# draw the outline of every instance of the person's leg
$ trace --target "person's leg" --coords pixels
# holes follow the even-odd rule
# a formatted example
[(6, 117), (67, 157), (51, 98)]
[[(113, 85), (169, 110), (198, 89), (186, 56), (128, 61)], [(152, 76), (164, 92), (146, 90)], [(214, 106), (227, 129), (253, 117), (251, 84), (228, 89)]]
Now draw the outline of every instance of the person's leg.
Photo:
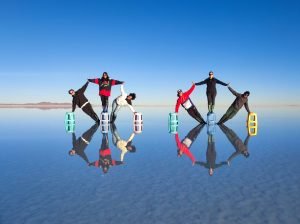
[(208, 108), (208, 113), (212, 112), (211, 111), (211, 107), (212, 101), (211, 93), (209, 92), (205, 93), (207, 94)]
[(105, 112), (105, 107), (106, 103), (105, 100), (106, 102), (105, 96), (101, 95), (100, 95), (102, 107), (102, 112)]
[(213, 95), (211, 96), (212, 98), (211, 111), (212, 114), (214, 109), (215, 104), (215, 100), (217, 93), (215, 92), (211, 94)]
[(200, 123), (204, 123), (205, 122), (204, 120), (197, 110), (195, 106), (190, 107), (188, 110), (187, 110), (190, 116), (192, 117)]
[(105, 111), (103, 112), (108, 112), (109, 98), (108, 96), (105, 96)]
[(203, 124), (199, 124), (190, 131), (182, 142), (188, 147), (190, 147), (196, 139), (201, 131), (205, 125)]
[(230, 119), (231, 119), (235, 116), (238, 111), (232, 106), (230, 106), (226, 112), (226, 114), (222, 117), (218, 123), (219, 124), (224, 123)]
[(117, 103), (115, 99), (113, 102), (113, 103), (111, 115), (111, 123), (112, 123), (116, 120), (117, 114), (118, 110), (119, 112), (120, 107)]
[(89, 103), (85, 105), (82, 109), (85, 113), (91, 117), (94, 121), (98, 122), (99, 120), (99, 118), (92, 108), (91, 104)]
[(220, 124), (225, 123), (223, 122), (228, 120), (228, 114), (230, 113), (232, 106), (230, 106), (225, 113), (218, 122), (217, 124)]

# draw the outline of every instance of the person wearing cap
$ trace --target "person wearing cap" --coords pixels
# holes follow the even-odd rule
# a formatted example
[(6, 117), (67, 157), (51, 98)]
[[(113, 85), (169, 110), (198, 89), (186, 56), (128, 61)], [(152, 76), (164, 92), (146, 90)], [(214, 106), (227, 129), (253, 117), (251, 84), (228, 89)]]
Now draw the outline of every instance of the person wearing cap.
[(110, 98), (111, 92), (111, 88), (113, 85), (117, 85), (125, 83), (123, 81), (113, 80), (115, 79), (110, 79), (107, 73), (108, 72), (103, 72), (103, 74), (101, 78), (88, 79), (88, 81), (99, 85), (99, 95), (101, 99), (102, 104), (103, 112), (108, 112), (109, 96)]
[(246, 138), (243, 142), (232, 129), (228, 128), (225, 124), (221, 124), (219, 127), (226, 136), (227, 138), (234, 147), (235, 148), (235, 152), (227, 159), (227, 164), (230, 165), (232, 160), (236, 157), (240, 155), (242, 155), (246, 158), (248, 158), (250, 155), (248, 149), (248, 145), (250, 138), (249, 132)]
[(190, 94), (194, 91), (195, 87), (195, 84), (193, 83), (191, 88), (188, 91), (184, 92), (180, 89), (177, 92), (177, 98), (178, 96), (177, 102), (175, 108), (175, 112), (178, 113), (180, 105), (187, 111), (189, 115), (199, 122), (200, 124), (204, 124), (206, 123), (191, 100), (190, 98)]
[(226, 112), (217, 123), (218, 125), (224, 123), (230, 119), (232, 119), (243, 106), (244, 106), (246, 110), (248, 113), (249, 114), (251, 113), (249, 108), (248, 105), (248, 98), (250, 94), (250, 92), (249, 91), (245, 91), (243, 94), (239, 93), (234, 90), (229, 86), (228, 87), (232, 94), (236, 96), (236, 98)]
[(90, 163), (88, 158), (86, 154), (85, 155), (85, 150), (90, 143), (92, 139), (93, 136), (97, 130), (99, 126), (97, 123), (96, 123), (83, 134), (82, 135), (82, 136), (77, 139), (75, 133), (72, 133), (72, 140), (73, 148), (69, 151), (69, 155), (72, 156), (77, 155), (80, 157), (88, 164)]
[(209, 73), (209, 77), (201, 82), (195, 83), (196, 86), (206, 84), (207, 86), (206, 91), (208, 106), (208, 112), (211, 113), (213, 112), (215, 104), (215, 99), (217, 94), (216, 85), (217, 84), (224, 85), (222, 86), (227, 86), (229, 85), (215, 78), (214, 79), (214, 74), (211, 70)]
[(124, 90), (124, 86), (122, 84), (120, 88), (122, 94), (115, 99), (114, 100), (112, 106), (111, 119), (111, 123), (112, 123), (116, 120), (118, 111), (122, 107), (128, 106), (133, 113), (136, 113), (132, 105), (132, 100), (135, 100), (136, 96), (136, 94), (134, 93), (130, 93), (128, 96), (127, 94)]
[(124, 161), (124, 157), (127, 152), (134, 153), (136, 152), (136, 148), (132, 143), (134, 136), (135, 138), (135, 133), (133, 132), (127, 140), (122, 139), (119, 134), (117, 130), (116, 126), (113, 122), (111, 125), (112, 140), (114, 145), (121, 151), (120, 160), (121, 161), (123, 162)]
[(177, 155), (178, 157), (182, 157), (182, 155), (185, 155), (191, 160), (192, 164), (193, 165), (194, 165), (196, 160), (195, 159), (194, 155), (191, 153), (190, 149), (193, 143), (196, 139), (205, 125), (203, 124), (198, 124), (197, 126), (192, 129), (182, 141), (180, 141), (179, 134), (177, 133), (176, 132), (175, 139), (177, 147)]
[(76, 105), (81, 108), (83, 112), (84, 112), (94, 120), (98, 123), (100, 122), (99, 118), (93, 109), (87, 98), (85, 97), (84, 93), (89, 83), (90, 82), (86, 82), (81, 88), (76, 91), (73, 90), (75, 89), (71, 89), (67, 92), (73, 97), (72, 104), (72, 112), (74, 112), (76, 108)]

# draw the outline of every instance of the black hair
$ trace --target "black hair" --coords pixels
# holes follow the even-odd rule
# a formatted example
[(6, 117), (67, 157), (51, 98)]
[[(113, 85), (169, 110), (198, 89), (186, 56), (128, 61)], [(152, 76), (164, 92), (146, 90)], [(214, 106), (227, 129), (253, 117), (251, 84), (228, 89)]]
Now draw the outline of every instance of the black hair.
[(70, 95), (72, 90), (73, 92), (74, 90), (74, 89), (70, 89), (68, 92)]
[[(132, 146), (132, 141), (131, 141), (127, 143), (126, 147), (129, 152), (132, 153), (136, 152), (136, 148), (133, 144)], [(131, 150), (128, 150), (128, 147), (131, 147)]]
[[(103, 72), (103, 74), (101, 78), (101, 81), (109, 81), (110, 78), (109, 77), (107, 72)], [(108, 78), (104, 78), (104, 75), (108, 76), (106, 77)]]
[(135, 100), (136, 98), (136, 94), (135, 93), (131, 93), (128, 95), (132, 97), (132, 100)]
[(249, 97), (250, 93), (249, 91), (245, 91), (244, 94), (244, 95), (248, 95)]

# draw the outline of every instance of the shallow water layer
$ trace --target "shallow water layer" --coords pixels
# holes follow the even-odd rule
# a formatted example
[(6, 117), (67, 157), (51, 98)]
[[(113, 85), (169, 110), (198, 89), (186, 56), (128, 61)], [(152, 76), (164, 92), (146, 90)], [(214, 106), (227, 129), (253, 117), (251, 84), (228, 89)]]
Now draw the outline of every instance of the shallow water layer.
[[(270, 223), (300, 223), (299, 157), (300, 135), (300, 112), (298, 108), (255, 108), (259, 121), (258, 135), (247, 138), (246, 121), (246, 113), (243, 108), (234, 119), (227, 122), (225, 127), (217, 127), (212, 139), (207, 132), (207, 127), (196, 127), (197, 123), (182, 110), (179, 115), (178, 139), (180, 143), (192, 136), (192, 143), (187, 152), (178, 157), (176, 135), (168, 133), (168, 114), (173, 108), (157, 108), (141, 107), (136, 109), (144, 114), (143, 132), (135, 135), (132, 142), (137, 151), (125, 153), (121, 164), (121, 151), (113, 141), (116, 131), (120, 139), (127, 140), (133, 132), (132, 115), (125, 109), (121, 111), (114, 127), (107, 135), (109, 145), (103, 148), (102, 142), (106, 137), (99, 128), (92, 134), (87, 132), (93, 128), (93, 122), (80, 111), (76, 111), (76, 124), (74, 140), (79, 141), (86, 134), (90, 140), (84, 151), (86, 157), (71, 156), (67, 153), (73, 148), (72, 134), (65, 131), (64, 118), (66, 110), (12, 109), (0, 109), (0, 138), (1, 142), (0, 159), (0, 196), (0, 224), (25, 223), (90, 223), (94, 222), (105, 223)], [(100, 153), (108, 147), (113, 164), (106, 172), (99, 166)], [(244, 145), (249, 153), (247, 157), (239, 152), (237, 145)], [(218, 119), (227, 108), (217, 108), (216, 112)], [(213, 175), (209, 175), (209, 166), (214, 167)]]

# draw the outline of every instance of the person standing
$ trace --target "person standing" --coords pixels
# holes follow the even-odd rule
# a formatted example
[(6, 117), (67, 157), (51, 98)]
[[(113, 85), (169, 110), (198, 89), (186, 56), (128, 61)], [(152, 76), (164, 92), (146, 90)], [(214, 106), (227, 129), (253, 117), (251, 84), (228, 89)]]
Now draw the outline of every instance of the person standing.
[(195, 87), (195, 84), (193, 83), (191, 88), (188, 91), (184, 92), (180, 89), (177, 92), (177, 98), (178, 96), (177, 102), (175, 108), (175, 112), (178, 113), (180, 105), (184, 108), (185, 108), (189, 115), (199, 122), (200, 124), (204, 124), (206, 123), (191, 100), (190, 98), (190, 94), (194, 91)]
[(249, 114), (251, 113), (249, 108), (248, 105), (248, 98), (250, 94), (250, 92), (249, 91), (245, 91), (243, 94), (239, 93), (234, 90), (229, 86), (228, 87), (232, 94), (236, 96), (236, 98), (234, 101), (223, 116), (222, 117), (217, 124), (219, 125), (220, 124), (224, 123), (230, 119), (232, 119), (243, 106), (244, 106), (248, 113)]
[(210, 71), (209, 74), (209, 78), (206, 79), (200, 82), (194, 84), (197, 85), (195, 86), (206, 84), (207, 86), (206, 92), (208, 105), (208, 109), (209, 113), (212, 113), (214, 109), (215, 104), (215, 100), (217, 93), (216, 84), (219, 84), (224, 86), (228, 86), (229, 85), (215, 78), (214, 79), (214, 75), (212, 71)]
[(101, 99), (102, 104), (103, 112), (108, 112), (109, 96), (110, 98), (111, 92), (111, 88), (113, 85), (117, 85), (125, 83), (123, 81), (113, 80), (115, 79), (110, 79), (107, 73), (108, 72), (103, 72), (102, 78), (88, 79), (88, 81), (99, 85), (99, 95)]
[(76, 91), (73, 90), (75, 89), (71, 89), (67, 92), (73, 97), (72, 104), (72, 112), (74, 112), (76, 108), (76, 105), (81, 108), (83, 112), (84, 112), (94, 120), (98, 123), (100, 122), (99, 118), (93, 109), (87, 98), (85, 97), (84, 93), (89, 83), (87, 81), (81, 88)]

